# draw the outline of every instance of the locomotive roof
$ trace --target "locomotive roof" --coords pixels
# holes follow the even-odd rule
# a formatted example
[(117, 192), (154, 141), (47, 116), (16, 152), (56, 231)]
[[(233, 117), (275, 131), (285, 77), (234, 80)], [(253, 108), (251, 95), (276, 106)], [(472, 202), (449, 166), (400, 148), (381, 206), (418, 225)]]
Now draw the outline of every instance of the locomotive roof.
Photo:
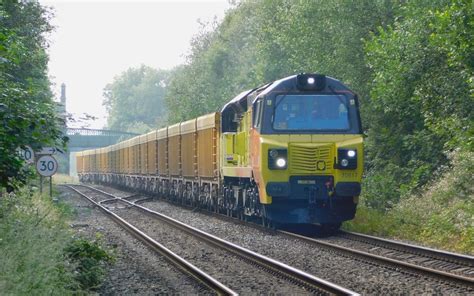
[[(247, 111), (247, 97), (254, 92), (259, 93), (253, 99), (252, 103), (257, 98), (265, 95), (273, 91), (298, 91), (297, 80), (298, 75), (292, 75), (269, 83), (254, 89), (244, 91), (239, 94), (222, 107), (221, 113), (224, 113), (226, 111), (230, 111), (229, 108), (232, 108), (234, 112), (239, 113)], [(329, 76), (325, 76), (326, 87), (330, 86), (329, 87), (333, 90), (348, 90), (352, 92), (348, 87), (343, 84), (338, 80)], [(315, 74), (308, 74), (311, 75), (317, 75)]]
[[(258, 97), (264, 96), (269, 93), (276, 91), (281, 92), (286, 91), (284, 92), (301, 91), (298, 87), (298, 76), (301, 75), (307, 75), (316, 76), (319, 74), (298, 74), (298, 75), (294, 75), (283, 78), (272, 83), (259, 94)], [(323, 76), (325, 81), (325, 85), (324, 90), (330, 91), (339, 90), (347, 90), (352, 92), (348, 87), (343, 84), (338, 80), (330, 76), (320, 75)]]
[(254, 89), (250, 89), (252, 90), (247, 90), (242, 92), (232, 99), (232, 100), (225, 104), (221, 111), (221, 112), (225, 112), (228, 108), (232, 108), (237, 109), (234, 111), (245, 111), (246, 107), (244, 109), (243, 106), (244, 101), (246, 101), (247, 95), (254, 91)]

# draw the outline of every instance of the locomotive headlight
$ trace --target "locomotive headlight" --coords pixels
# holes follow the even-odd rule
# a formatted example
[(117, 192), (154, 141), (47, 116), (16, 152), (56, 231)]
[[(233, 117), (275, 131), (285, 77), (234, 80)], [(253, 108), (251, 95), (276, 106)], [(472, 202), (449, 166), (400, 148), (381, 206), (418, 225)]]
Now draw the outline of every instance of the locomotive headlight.
[(268, 151), (268, 168), (272, 170), (283, 170), (287, 168), (288, 164), (287, 153), (287, 149), (271, 149), (269, 150)]
[(296, 86), (298, 90), (306, 91), (310, 90), (315, 91), (320, 91), (325, 89), (326, 85), (326, 76), (322, 75), (314, 74), (298, 74), (296, 78)]
[(276, 163), (277, 167), (282, 168), (286, 167), (286, 159), (282, 158), (278, 158), (276, 161)]
[(278, 156), (278, 150), (274, 149), (273, 149), (269, 151), (269, 156), (273, 158), (277, 158)]
[(337, 161), (338, 165), (337, 168), (340, 169), (356, 169), (357, 167), (357, 150), (355, 149), (339, 148), (338, 151), (338, 157)]
[(356, 151), (354, 150), (349, 150), (347, 151), (347, 155), (350, 159), (351, 158), (355, 157), (356, 153)]

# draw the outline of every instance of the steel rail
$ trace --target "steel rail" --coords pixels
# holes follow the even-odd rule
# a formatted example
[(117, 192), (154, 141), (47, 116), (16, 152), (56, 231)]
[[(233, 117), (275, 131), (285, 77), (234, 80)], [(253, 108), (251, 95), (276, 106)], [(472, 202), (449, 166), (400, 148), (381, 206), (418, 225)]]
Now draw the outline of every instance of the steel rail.
[(277, 230), (277, 232), (293, 238), (297, 238), (313, 243), (337, 250), (342, 251), (349, 254), (355, 254), (362, 257), (381, 262), (387, 264), (404, 267), (410, 270), (418, 272), (427, 273), (433, 276), (446, 280), (450, 282), (454, 282), (465, 285), (474, 289), (474, 279), (430, 268), (425, 267), (402, 261), (377, 255), (331, 243), (297, 234), (281, 230)]
[[(82, 186), (80, 185), (63, 185), (66, 187), (74, 191), (88, 200), (108, 215), (117, 223), (128, 231), (135, 237), (143, 242), (152, 249), (166, 257), (170, 261), (188, 274), (195, 278), (220, 295), (238, 295), (237, 293), (215, 279), (187, 261), (174, 253), (161, 244), (156, 241), (125, 220), (103, 206), (72, 186)], [(121, 201), (127, 201), (122, 199), (117, 199)]]
[[(360, 295), (355, 292), (325, 280), (321, 279), (296, 268), (290, 266), (286, 264), (239, 246), (193, 227), (167, 216), (149, 209), (140, 205), (118, 198), (119, 200), (137, 208), (150, 215), (168, 224), (203, 240), (211, 244), (229, 251), (236, 255), (256, 263), (261, 266), (286, 277), (299, 282), (316, 290), (336, 295)], [(81, 184), (80, 186), (83, 186), (108, 196), (113, 197), (114, 195), (93, 187)]]
[(366, 242), (366, 239), (375, 241), (376, 242), (384, 243), (393, 247), (393, 249), (399, 250), (401, 248), (414, 250), (420, 253), (425, 253), (431, 256), (435, 257), (439, 257), (452, 262), (459, 262), (459, 263), (470, 267), (474, 267), (474, 256), (464, 254), (460, 254), (442, 250), (439, 250), (427, 247), (416, 245), (384, 238), (381, 238), (369, 235), (353, 232), (339, 230), (341, 234), (357, 237), (355, 238), (362, 238), (358, 241)]

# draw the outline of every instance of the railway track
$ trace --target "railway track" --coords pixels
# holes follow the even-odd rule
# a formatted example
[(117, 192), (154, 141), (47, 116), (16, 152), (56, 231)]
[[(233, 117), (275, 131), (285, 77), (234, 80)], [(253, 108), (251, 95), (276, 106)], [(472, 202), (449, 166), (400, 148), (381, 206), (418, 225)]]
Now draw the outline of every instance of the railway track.
[[(321, 294), (352, 295), (357, 295), (356, 293), (332, 283), (321, 279), (297, 269), (280, 262), (251, 251), (187, 225), (178, 221), (148, 209), (137, 204), (136, 202), (141, 201), (138, 196), (119, 197), (92, 187), (83, 185), (67, 186), (85, 197), (86, 197), (114, 218), (114, 220), (119, 220), (121, 225), (128, 222), (115, 213), (131, 208), (137, 209), (151, 217), (155, 218), (174, 228), (191, 235), (207, 244), (229, 252), (238, 257), (249, 264), (257, 267), (258, 272), (262, 270), (267, 272), (266, 278), (277, 277), (291, 283), (295, 286), (302, 288), (301, 292)], [(93, 191), (107, 197), (106, 199), (102, 198), (100, 202), (96, 202), (91, 198), (77, 190), (78, 187), (85, 188), (90, 191)], [(227, 290), (215, 290), (220, 294), (231, 294), (235, 292), (213, 279), (211, 283), (205, 282), (206, 286), (210, 286), (219, 283), (217, 289), (227, 288)], [(123, 226), (128, 230), (132, 232), (135, 236), (141, 236), (145, 235), (142, 231), (140, 234), (138, 228), (127, 223), (131, 226)], [(148, 245), (152, 244), (154, 249), (157, 242), (150, 243), (149, 239), (154, 240), (150, 237), (146, 240)], [(200, 280), (203, 275), (192, 275)], [(211, 277), (206, 275), (205, 280), (208, 281)], [(114, 208), (113, 212), (105, 207)], [(188, 262), (186, 266), (193, 265)]]
[(342, 252), (351, 256), (355, 256), (389, 265), (398, 268), (402, 268), (414, 273), (439, 279), (448, 283), (448, 284), (461, 285), (474, 293), (474, 257), (470, 256), (441, 251), (404, 243), (361, 234), (340, 231), (338, 235), (326, 238), (315, 238), (304, 235), (286, 231), (278, 230), (278, 233), (286, 236), (303, 240), (307, 242)]
[(102, 204), (111, 202), (110, 198), (106, 199), (102, 198), (98, 201), (77, 189), (78, 186), (66, 185), (66, 187), (72, 190), (83, 197), (87, 199), (101, 210), (111, 217), (114, 221), (129, 232), (135, 237), (143, 242), (154, 251), (162, 255), (179, 268), (189, 275), (193, 277), (213, 291), (220, 295), (236, 295), (238, 294), (190, 263), (169, 250), (164, 246), (156, 241), (116, 214), (108, 209)]
[(471, 279), (471, 282), (474, 281), (474, 256), (459, 254), (420, 246), (392, 240), (380, 238), (368, 235), (352, 232), (340, 231), (338, 237), (351, 241), (360, 242), (366, 245), (366, 249), (370, 252), (383, 253), (384, 256), (396, 259), (404, 260), (430, 268), (437, 269), (449, 273), (462, 276)]
[[(384, 263), (397, 267), (402, 267), (412, 271), (444, 280), (450, 283), (456, 283), (465, 286), (470, 290), (474, 291), (474, 256), (459, 254), (446, 251), (429, 248), (392, 240), (351, 232), (344, 231), (340, 230), (337, 235), (322, 239), (318, 239), (291, 232), (265, 228), (258, 224), (245, 222), (237, 218), (211, 212), (203, 212), (203, 214), (211, 216), (218, 217), (262, 230), (262, 228), (272, 234), (278, 233), (315, 243), (347, 253)], [(310, 233), (314, 233), (313, 229)]]
[[(398, 268), (404, 268), (408, 270), (442, 280), (449, 284), (459, 284), (467, 288), (468, 291), (474, 292), (474, 256), (454, 253), (405, 243), (362, 234), (344, 231), (340, 230), (337, 235), (320, 239), (314, 238), (307, 235), (300, 235), (292, 231), (288, 231), (276, 230), (272, 228), (266, 228), (259, 224), (245, 222), (237, 218), (211, 212), (203, 212), (203, 214), (221, 218), (269, 232), (271, 234), (278, 233), (292, 238), (296, 238), (311, 243), (317, 244), (330, 249), (334, 249), (353, 256), (366, 258), (372, 260)], [(315, 233), (313, 228), (310, 233)]]

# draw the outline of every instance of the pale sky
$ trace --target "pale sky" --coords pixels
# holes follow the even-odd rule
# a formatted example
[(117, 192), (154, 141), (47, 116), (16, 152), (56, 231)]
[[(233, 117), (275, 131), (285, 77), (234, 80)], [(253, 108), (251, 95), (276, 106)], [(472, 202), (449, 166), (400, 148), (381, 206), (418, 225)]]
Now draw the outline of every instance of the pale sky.
[(184, 62), (186, 53), (190, 52), (190, 40), (201, 29), (197, 19), (205, 22), (212, 21), (216, 16), (219, 21), (230, 7), (226, 0), (202, 1), (193, 0), (183, 1), (99, 1), (52, 1), (40, 0), (41, 4), (53, 7), (56, 15), (52, 23), (56, 26), (55, 32), (50, 36), (51, 44), (50, 49), (49, 74), (56, 85), (54, 90), (59, 99), (60, 85), (64, 82), (67, 87), (67, 111), (76, 115), (86, 113), (99, 117), (89, 128), (102, 128), (106, 122), (106, 112), (102, 104), (104, 87), (117, 75), (131, 67), (137, 67), (143, 64), (159, 69), (170, 69)]

